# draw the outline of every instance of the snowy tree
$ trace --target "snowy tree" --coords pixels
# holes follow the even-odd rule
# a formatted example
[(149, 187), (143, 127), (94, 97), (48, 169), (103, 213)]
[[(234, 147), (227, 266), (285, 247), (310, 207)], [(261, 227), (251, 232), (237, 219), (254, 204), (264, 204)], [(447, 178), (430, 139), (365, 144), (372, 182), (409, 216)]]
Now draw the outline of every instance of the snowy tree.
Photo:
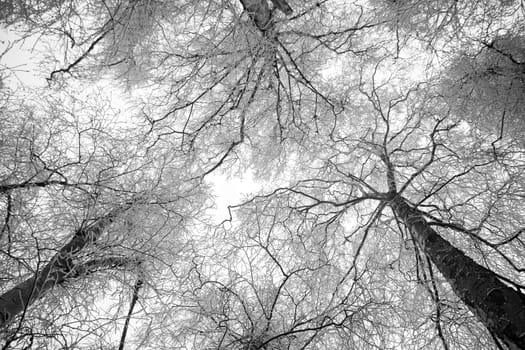
[[(523, 93), (522, 4), (517, 1), (233, 1), (165, 1), (55, 2), (47, 6), (18, 2), (0, 21), (29, 38), (38, 35), (41, 73), (49, 99), (20, 103), (19, 92), (5, 95), (2, 142), (6, 159), (0, 188), (4, 197), (2, 240), (7, 242), (3, 275), (4, 320), (9, 346), (54, 346), (86, 348), (132, 344), (144, 348), (292, 349), (367, 348), (524, 349), (523, 187), (522, 98)], [(208, 178), (222, 171), (232, 176), (254, 175), (262, 190), (229, 207), (231, 216), (219, 225), (203, 210), (210, 202)], [(101, 91), (126, 95), (121, 113), (104, 107), (103, 100), (78, 91), (99, 83)], [(67, 295), (74, 289), (92, 303)]]

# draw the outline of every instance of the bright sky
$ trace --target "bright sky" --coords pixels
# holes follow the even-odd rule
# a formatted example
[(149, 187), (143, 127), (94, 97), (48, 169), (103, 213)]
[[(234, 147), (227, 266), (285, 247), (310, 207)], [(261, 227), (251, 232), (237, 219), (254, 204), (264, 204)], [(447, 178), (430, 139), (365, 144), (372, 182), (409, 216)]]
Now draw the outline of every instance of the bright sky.
[[(35, 39), (31, 38), (20, 40), (16, 33), (0, 28), (0, 53), (4, 53), (0, 58), (0, 69), (4, 69), (4, 73), (0, 74), (3, 80), (3, 85), (7, 84), (12, 88), (45, 88), (47, 84), (45, 77), (46, 72), (41, 72), (37, 64), (40, 49)], [(229, 217), (228, 206), (238, 204), (251, 192), (259, 191), (261, 184), (256, 183), (249, 172), (241, 176), (229, 174), (227, 169), (219, 169), (213, 173), (208, 175), (206, 179), (211, 185), (216, 204), (215, 208), (210, 210), (210, 214), (218, 224)], [(93, 91), (104, 91), (105, 96), (109, 99), (111, 106), (121, 111), (121, 116), (126, 119), (127, 111), (127, 98), (132, 98), (132, 96), (117, 86), (107, 81), (90, 84)], [(79, 99), (90, 93), (83, 86), (76, 94)]]
[(38, 76), (38, 67), (36, 63), (35, 57), (36, 50), (34, 50), (36, 43), (36, 38), (30, 38), (21, 40), (17, 34), (4, 28), (0, 28), (0, 66), (2, 79), (9, 76), (9, 83), (12, 87), (23, 86), (45, 86), (46, 83), (44, 78)]

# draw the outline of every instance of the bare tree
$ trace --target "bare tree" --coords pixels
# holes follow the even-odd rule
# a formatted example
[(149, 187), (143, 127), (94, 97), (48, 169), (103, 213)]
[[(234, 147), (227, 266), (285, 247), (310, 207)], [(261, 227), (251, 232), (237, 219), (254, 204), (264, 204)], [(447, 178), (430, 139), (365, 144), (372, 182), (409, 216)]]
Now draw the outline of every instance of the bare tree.
[[(2, 238), (8, 242), (5, 257), (4, 319), (19, 313), (9, 332), (9, 346), (28, 345), (36, 339), (45, 346), (108, 346), (118, 343), (110, 333), (121, 329), (120, 347), (130, 342), (138, 346), (247, 349), (296, 348), (523, 348), (523, 149), (516, 140), (502, 138), (503, 130), (520, 123), (523, 51), (519, 40), (520, 3), (511, 1), (288, 1), (190, 1), (57, 2), (49, 6), (23, 6), (0, 19), (9, 25), (20, 24), (26, 34), (40, 33), (40, 43), (55, 44), (42, 61), (51, 90), (58, 94), (101, 77), (123, 83), (133, 109), (123, 120), (129, 126), (117, 131), (107, 110), (90, 113), (68, 110), (72, 100), (16, 110), (11, 102), (5, 112), (23, 116), (19, 121), (3, 117), (6, 160), (0, 189), (5, 199)], [(198, 209), (210, 202), (204, 191), (208, 174), (231, 166), (233, 173), (251, 172), (274, 188), (233, 208), (229, 228), (205, 229), (207, 219)], [(51, 298), (58, 288), (72, 289), (87, 280), (99, 286), (85, 296), (116, 293), (118, 301), (107, 301), (120, 310), (105, 318), (92, 307), (67, 315), (86, 303), (73, 298)], [(56, 334), (31, 332), (28, 325), (44, 324), (56, 314)], [(493, 120), (492, 114), (502, 115), (490, 133), (474, 122), (478, 117)], [(114, 284), (96, 279), (105, 272)], [(48, 310), (55, 304), (64, 308), (59, 313)], [(123, 257), (133, 265), (114, 263)], [(34, 305), (45, 305), (41, 314)]]
[(465, 118), (477, 126), (486, 129), (499, 136), (499, 139), (510, 137), (519, 141), (523, 139), (525, 129), (522, 116), (524, 108), (522, 100), (525, 85), (524, 66), (524, 50), (522, 46), (521, 26), (513, 32), (481, 42), (478, 47), (470, 51), (462, 52), (452, 59), (442, 79), (442, 92), (449, 97), (450, 105), (457, 114), (463, 114)]
[[(340, 243), (344, 241), (344, 236), (324, 235), (321, 228), (314, 228), (320, 237), (306, 237), (302, 231), (305, 226), (313, 226), (317, 220), (313, 215), (299, 219), (293, 209), (283, 206), (285, 198), (262, 197), (244, 204), (239, 210), (239, 222), (232, 221), (236, 229), (226, 229), (221, 226), (215, 230), (202, 235), (202, 240), (193, 253), (191, 264), (183, 290), (171, 296), (171, 302), (163, 305), (170, 308), (169, 337), (163, 336), (164, 329), (151, 330), (157, 334), (148, 340), (151, 347), (188, 346), (195, 348), (245, 349), (290, 349), (327, 347), (331, 344), (345, 349), (365, 343), (361, 339), (372, 335), (374, 331), (367, 322), (374, 312), (386, 311), (390, 306), (388, 299), (378, 291), (370, 292), (374, 288), (382, 288), (365, 266), (356, 276), (348, 272), (352, 262), (341, 258), (346, 247), (337, 245), (332, 238)], [(387, 348), (393, 345), (384, 343)]]
[[(415, 279), (428, 286), (429, 296), (435, 303), (436, 332), (446, 349), (450, 341), (466, 342), (468, 338), (450, 340), (450, 325), (443, 319), (444, 309), (442, 295), (452, 292), (469, 308), (495, 339), (496, 344), (503, 344), (511, 349), (523, 348), (524, 305), (522, 260), (519, 253), (523, 248), (523, 212), (519, 194), (522, 182), (522, 150), (510, 142), (496, 147), (492, 140), (481, 141), (454, 117), (441, 111), (444, 102), (441, 97), (432, 95), (419, 88), (396, 94), (379, 87), (384, 85), (372, 77), (372, 84), (363, 84), (353, 98), (360, 103), (362, 114), (368, 105), (367, 119), (358, 122), (351, 113), (337, 118), (338, 129), (306, 142), (305, 149), (316, 149), (316, 155), (305, 155), (304, 165), (312, 171), (311, 178), (304, 178), (305, 168), (293, 170), (301, 179), (296, 185), (278, 190), (270, 197), (286, 195), (293, 198), (284, 207), (290, 206), (300, 215), (316, 213), (324, 217), (322, 224), (336, 227), (344, 222), (366, 217), (365, 223), (346, 236), (358, 238), (357, 233), (362, 234), (361, 247), (376, 241), (370, 235), (384, 235), (381, 222), (398, 222), (398, 227), (389, 225), (388, 229), (397, 231), (399, 238), (413, 242), (406, 247), (415, 254)], [(366, 259), (365, 250), (357, 249), (353, 259)], [(392, 267), (399, 256), (383, 264)], [(358, 206), (364, 204), (374, 209), (367, 212)], [(450, 287), (442, 285), (437, 270)], [(312, 229), (304, 227), (305, 235)]]
[[(178, 249), (170, 246), (185, 229), (189, 213), (197, 214), (202, 201), (192, 199), (198, 196), (196, 177), (182, 167), (184, 161), (172, 152), (171, 157), (147, 155), (139, 124), (133, 124), (133, 117), (126, 116), (125, 123), (118, 124), (120, 116), (103, 97), (92, 93), (85, 102), (67, 94), (46, 96), (43, 92), (36, 101), (32, 94), (25, 94), (23, 103), (15, 95), (6, 95), (2, 109), (2, 160), (0, 188), (2, 199), (2, 222), (0, 228), (2, 293), (0, 297), (0, 326), (5, 348), (47, 344), (45, 339), (54, 339), (47, 346), (72, 344), (96, 330), (97, 315), (91, 326), (74, 334), (67, 334), (68, 323), (74, 328), (75, 318), (89, 317), (93, 310), (87, 305), (86, 310), (78, 309), (82, 298), (104, 297), (104, 293), (116, 288), (122, 290), (123, 296), (134, 279), (153, 278), (159, 260), (166, 250), (172, 253)], [(100, 283), (104, 278), (108, 279), (105, 285)], [(114, 311), (112, 317), (122, 317)]]
[(521, 118), (523, 107), (521, 100), (523, 92), (523, 56), (522, 37), (525, 12), (522, 1), (439, 1), (423, 0), (421, 1), (374, 1), (376, 11), (395, 32), (397, 56), (404, 47), (412, 45), (414, 41), (423, 43), (428, 51), (433, 53), (434, 58), (431, 65), (439, 66), (438, 74), (430, 79), (441, 81), (441, 94), (448, 97), (449, 105), (457, 115), (463, 115), (466, 120), (480, 128), (487, 129), (502, 138), (511, 136), (517, 140), (523, 139), (523, 125)]

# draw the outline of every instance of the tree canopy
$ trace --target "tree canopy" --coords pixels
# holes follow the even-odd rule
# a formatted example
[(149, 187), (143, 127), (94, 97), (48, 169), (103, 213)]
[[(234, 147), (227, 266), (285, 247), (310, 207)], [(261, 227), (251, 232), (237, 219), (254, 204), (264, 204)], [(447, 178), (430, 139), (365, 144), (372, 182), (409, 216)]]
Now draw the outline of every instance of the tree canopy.
[[(525, 47), (523, 43), (524, 1), (340, 0), (303, 1), (263, 0), (182, 1), (147, 0), (5, 1), (0, 7), (3, 42), (0, 52), (0, 331), (3, 349), (422, 349), (525, 349), (525, 143)], [(226, 190), (232, 197), (215, 198), (224, 182), (241, 183)], [(242, 179), (253, 179), (250, 187)]]

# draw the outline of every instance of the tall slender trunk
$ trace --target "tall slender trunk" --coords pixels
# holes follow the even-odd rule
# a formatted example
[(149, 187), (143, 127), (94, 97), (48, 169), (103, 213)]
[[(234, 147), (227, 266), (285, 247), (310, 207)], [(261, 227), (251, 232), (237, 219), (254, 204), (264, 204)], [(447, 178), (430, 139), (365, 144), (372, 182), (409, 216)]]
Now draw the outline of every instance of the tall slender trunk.
[(439, 270), (449, 283), (456, 294), (472, 311), (482, 323), (512, 350), (525, 349), (525, 295), (509, 287), (500, 281), (493, 272), (478, 264), (460, 250), (456, 248), (432, 229), (420, 212), (411, 207), (401, 196), (395, 196), (389, 203), (396, 214), (408, 228), (422, 251), (426, 254)]
[(58, 285), (77, 274), (76, 264), (73, 259), (83, 248), (98, 238), (103, 231), (114, 219), (116, 213), (121, 210), (116, 210), (101, 218), (92, 224), (76, 231), (74, 235), (54, 256), (44, 267), (33, 276), (18, 284), (0, 296), (0, 329), (7, 325), (15, 317), (23, 312), (28, 307), (56, 285)]

